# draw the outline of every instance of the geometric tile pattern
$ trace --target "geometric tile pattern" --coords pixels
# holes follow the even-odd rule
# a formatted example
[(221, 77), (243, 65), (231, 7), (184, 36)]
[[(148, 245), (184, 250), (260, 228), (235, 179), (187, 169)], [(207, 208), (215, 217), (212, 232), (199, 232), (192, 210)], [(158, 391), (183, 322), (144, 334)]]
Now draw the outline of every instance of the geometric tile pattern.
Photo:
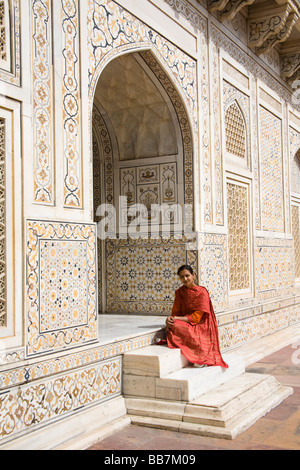
[(249, 289), (250, 287), (249, 254), (249, 223), (248, 216), (249, 212), (248, 205), (248, 191), (247, 187), (231, 183), (227, 183), (227, 200), (228, 222), (228, 242), (229, 264), (229, 283), (230, 291)]
[(227, 265), (227, 236), (222, 234), (204, 233), (200, 235), (199, 251), (200, 249), (199, 272), (199, 284), (206, 287), (209, 292), (214, 308), (215, 312), (224, 311), (228, 306), (228, 283), (227, 274), (228, 270)]
[(232, 154), (240, 158), (246, 158), (246, 131), (243, 116), (239, 107), (236, 100), (232, 105), (228, 107), (225, 118), (226, 132), (226, 148), (227, 152)]
[(87, 307), (86, 303), (87, 293), (87, 289), (86, 250), (86, 241), (79, 241), (40, 240), (40, 300), (41, 304), (40, 331), (42, 333), (55, 330), (87, 324)]
[(295, 264), (295, 278), (298, 279), (300, 278), (300, 205), (292, 205), (292, 233), (294, 241)]
[(86, 224), (75, 224), (34, 221), (28, 221), (27, 236), (27, 350), (28, 356), (55, 351), (88, 343), (97, 338), (96, 317), (96, 271), (95, 226)]
[(177, 274), (178, 267), (188, 263), (195, 267), (196, 253), (192, 251), (186, 251), (185, 238), (178, 240), (172, 236), (165, 243), (160, 239), (142, 239), (108, 240), (106, 245), (107, 253), (107, 312), (135, 312), (160, 315), (165, 315), (171, 311), (174, 300), (174, 292), (180, 285)]
[(255, 255), (256, 263), (256, 276), (257, 298), (261, 300), (290, 294), (294, 286), (294, 259), (293, 240), (289, 240), (257, 238), (256, 241)]
[[(282, 148), (282, 121), (260, 105), (260, 122), (261, 130), (260, 134), (261, 144), (260, 154), (261, 156), (261, 182), (262, 204), (262, 218), (264, 230), (284, 232), (284, 213), (283, 190), (283, 171)], [(272, 133), (269, 132), (272, 128)]]

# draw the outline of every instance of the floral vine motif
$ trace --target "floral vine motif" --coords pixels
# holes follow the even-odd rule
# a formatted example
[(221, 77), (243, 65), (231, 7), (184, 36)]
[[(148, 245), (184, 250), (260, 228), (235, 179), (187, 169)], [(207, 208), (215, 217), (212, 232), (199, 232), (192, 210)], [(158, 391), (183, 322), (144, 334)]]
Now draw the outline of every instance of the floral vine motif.
[(280, 30), (283, 23), (283, 19), (280, 15), (275, 15), (269, 18), (264, 21), (256, 22), (250, 22), (249, 37), (249, 47), (257, 46), (261, 46), (264, 41), (273, 33), (274, 34)]
[(82, 203), (81, 178), (81, 153), (80, 130), (79, 82), (79, 63), (78, 54), (79, 50), (78, 37), (78, 29), (79, 25), (78, 14), (78, 0), (62, 0), (62, 8), (61, 12), (62, 26), (62, 30), (64, 34), (64, 45), (62, 53), (64, 69), (63, 82), (63, 118), (64, 144), (64, 204), (68, 207), (81, 207)]
[(121, 391), (121, 358), (115, 358), (115, 359), (86, 367), (80, 370), (70, 372), (59, 377), (43, 380), (43, 382), (38, 384), (34, 383), (25, 388), (20, 389), (16, 387), (1, 395), (0, 400), (0, 440), (11, 437), (25, 431), (32, 425), (39, 427), (43, 425), (49, 424), (58, 418), (65, 416), (70, 412), (83, 407), (100, 403), (110, 398), (120, 395)]
[(33, 123), (34, 137), (35, 167), (34, 200), (36, 203), (53, 204), (53, 169), (52, 140), (51, 136), (52, 132), (52, 120), (51, 116), (52, 108), (52, 88), (51, 63), (51, 40), (50, 33), (51, 17), (49, 1), (34, 0), (32, 7), (33, 15), (33, 86), (34, 90), (33, 101), (33, 110), (34, 118)]

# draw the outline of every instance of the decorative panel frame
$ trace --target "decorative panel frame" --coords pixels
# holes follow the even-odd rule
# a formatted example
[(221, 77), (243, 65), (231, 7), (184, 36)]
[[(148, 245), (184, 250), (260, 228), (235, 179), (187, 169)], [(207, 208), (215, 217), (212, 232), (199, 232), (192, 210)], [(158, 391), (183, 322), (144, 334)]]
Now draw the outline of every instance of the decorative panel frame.
[(8, 40), (10, 43), (10, 61), (2, 68), (0, 63), (0, 80), (13, 85), (21, 86), (21, 36), (20, 34), (21, 30), (20, 26), (21, 18), (20, 14), (21, 12), (21, 0), (10, 0), (8, 1), (10, 8), (10, 26), (9, 30), (10, 36)]
[(33, 199), (34, 203), (46, 205), (54, 205), (54, 178), (53, 111), (53, 83), (52, 60), (52, 17), (51, 4), (50, 0), (34, 0), (32, 3), (32, 47), (33, 73), (32, 77), (33, 81), (33, 135), (34, 157), (34, 192)]
[(62, 47), (62, 66), (63, 72), (62, 89), (63, 111), (63, 143), (64, 165), (64, 206), (78, 209), (82, 208), (82, 154), (81, 131), (81, 110), (80, 87), (80, 64), (79, 31), (80, 24), (79, 17), (79, 0), (61, 0)]
[[(244, 178), (234, 179), (228, 175), (226, 180), (227, 184), (227, 207), (228, 245), (229, 283), (229, 290), (230, 300), (239, 298), (240, 299), (253, 296), (253, 258), (252, 254), (253, 250), (252, 223), (251, 216), (252, 212), (251, 207), (251, 182)], [(230, 211), (230, 202), (234, 202), (233, 204), (232, 211)]]
[(28, 220), (27, 225), (27, 249), (26, 284), (27, 325), (26, 338), (27, 352), (28, 356), (59, 351), (67, 348), (85, 345), (97, 339), (97, 309), (96, 286), (97, 275), (96, 268), (96, 237), (94, 224), (78, 224)]
[[(275, 109), (275, 103), (279, 103), (263, 90), (264, 96), (260, 92), (259, 119), (260, 175), (261, 201), (262, 230), (272, 232), (285, 232), (286, 223), (285, 216), (285, 198), (286, 190), (284, 182), (285, 181), (284, 164), (284, 145), (283, 122), (283, 117), (280, 113), (281, 109)], [(272, 142), (270, 138), (269, 129), (273, 129), (272, 136)], [(272, 165), (269, 164), (272, 160)]]
[(11, 39), (10, 34), (11, 28), (10, 21), (9, 0), (1, 0), (0, 3), (1, 18), (0, 21), (0, 68), (5, 70), (10, 71), (11, 65)]
[(199, 251), (200, 249), (199, 270), (198, 278), (200, 284), (206, 287), (210, 294), (215, 311), (224, 311), (228, 306), (228, 262), (227, 235), (210, 233), (203, 233), (199, 235)]
[[(5, 203), (2, 207), (5, 213), (1, 213), (5, 234), (5, 260), (6, 264), (5, 285), (6, 318), (5, 325), (0, 328), (0, 354), (2, 347), (8, 348), (19, 347), (23, 344), (22, 330), (22, 326), (23, 319), (22, 315), (23, 307), (22, 296), (15, 293), (22, 291), (22, 271), (23, 267), (22, 232), (22, 192), (20, 189), (22, 185), (21, 134), (21, 107), (19, 102), (0, 96), (0, 116), (4, 122), (5, 132)], [(1, 191), (1, 200), (3, 197), (3, 192), (4, 188), (2, 186)]]
[(150, 28), (136, 17), (120, 6), (112, 0), (104, 0), (100, 3), (95, 0), (88, 0), (88, 39), (89, 67), (88, 71), (89, 81), (90, 98), (92, 98), (97, 80), (102, 70), (113, 55), (119, 54), (123, 51), (129, 52), (132, 46), (135, 50), (137, 47), (155, 50), (156, 54), (160, 57), (162, 63), (166, 64), (172, 77), (179, 86), (178, 88), (182, 93), (187, 106), (196, 125), (198, 121), (197, 104), (197, 93), (196, 62), (189, 56), (169, 41)]

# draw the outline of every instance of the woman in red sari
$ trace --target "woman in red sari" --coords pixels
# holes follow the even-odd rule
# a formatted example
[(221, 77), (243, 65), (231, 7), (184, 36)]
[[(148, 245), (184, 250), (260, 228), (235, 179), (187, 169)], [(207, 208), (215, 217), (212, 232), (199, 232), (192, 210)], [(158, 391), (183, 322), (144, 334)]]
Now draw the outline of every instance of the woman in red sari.
[(195, 274), (190, 266), (185, 265), (179, 268), (178, 275), (183, 285), (175, 292), (175, 298), (172, 315), (168, 317), (166, 321), (167, 343), (169, 348), (180, 348), (183, 355), (192, 363), (200, 365), (228, 367), (221, 356), (219, 341), (217, 324), (215, 315), (208, 291), (203, 287), (195, 285)]

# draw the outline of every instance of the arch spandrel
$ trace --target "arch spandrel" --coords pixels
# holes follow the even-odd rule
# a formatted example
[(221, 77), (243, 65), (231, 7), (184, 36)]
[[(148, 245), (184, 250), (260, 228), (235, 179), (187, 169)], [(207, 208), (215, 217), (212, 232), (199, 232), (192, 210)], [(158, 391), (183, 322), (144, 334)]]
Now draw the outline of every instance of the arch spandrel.
[(197, 126), (198, 119), (197, 114), (197, 80), (196, 61), (138, 19), (111, 0), (103, 0), (100, 5), (94, 0), (89, 0), (87, 21), (88, 27), (88, 72), (89, 94), (90, 101), (93, 102), (96, 85), (103, 70), (110, 61), (121, 54), (137, 51), (150, 51), (156, 60), (166, 72), (176, 87), (190, 115), (193, 126)]

